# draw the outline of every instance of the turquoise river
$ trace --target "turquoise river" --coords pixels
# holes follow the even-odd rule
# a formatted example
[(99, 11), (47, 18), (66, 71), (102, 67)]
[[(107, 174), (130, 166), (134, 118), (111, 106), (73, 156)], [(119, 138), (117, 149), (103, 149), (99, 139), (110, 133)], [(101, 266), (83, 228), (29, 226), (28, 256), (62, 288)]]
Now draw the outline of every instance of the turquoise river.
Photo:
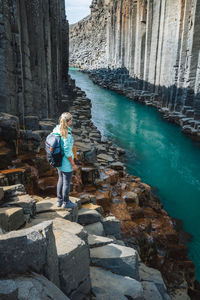
[(142, 181), (152, 186), (164, 205), (164, 209), (168, 212), (170, 216), (183, 220), (183, 229), (194, 236), (192, 240), (188, 245), (190, 258), (195, 263), (197, 279), (200, 281), (200, 145), (181, 133), (181, 128), (174, 124), (164, 121), (156, 109), (133, 101), (116, 93), (102, 88), (96, 85), (89, 79), (88, 75), (70, 68), (70, 74), (72, 78), (76, 80), (76, 85), (80, 87), (92, 101), (92, 118), (94, 123), (101, 132), (104, 137), (108, 137), (117, 145), (124, 148), (126, 151), (127, 161), (126, 166), (129, 173), (140, 177)]

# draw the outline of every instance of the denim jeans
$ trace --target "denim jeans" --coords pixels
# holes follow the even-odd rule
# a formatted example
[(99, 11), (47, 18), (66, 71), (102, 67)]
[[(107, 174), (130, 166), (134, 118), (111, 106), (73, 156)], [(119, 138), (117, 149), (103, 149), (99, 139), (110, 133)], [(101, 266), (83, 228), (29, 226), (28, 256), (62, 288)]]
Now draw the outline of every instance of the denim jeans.
[(71, 180), (73, 172), (65, 172), (58, 170), (59, 180), (58, 178), (57, 189), (57, 193), (58, 201), (61, 202), (65, 202), (69, 201), (70, 185)]

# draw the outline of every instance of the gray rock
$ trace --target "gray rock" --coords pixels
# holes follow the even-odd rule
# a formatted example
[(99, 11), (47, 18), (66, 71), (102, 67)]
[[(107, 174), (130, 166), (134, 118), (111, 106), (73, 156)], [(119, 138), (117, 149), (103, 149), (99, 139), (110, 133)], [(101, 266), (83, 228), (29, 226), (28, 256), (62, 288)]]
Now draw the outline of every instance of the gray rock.
[(3, 205), (6, 206), (19, 207), (23, 208), (25, 214), (30, 214), (31, 217), (35, 216), (36, 212), (36, 202), (32, 197), (27, 194), (26, 195), (22, 195), (18, 196), (12, 198), (12, 200), (7, 202), (7, 203)]
[(6, 276), (13, 273), (18, 274), (24, 273), (30, 271), (41, 272), (50, 280), (58, 286), (59, 286), (58, 269), (58, 261), (56, 249), (55, 245), (55, 241), (52, 229), (52, 221), (47, 221), (35, 226), (30, 228), (17, 231), (13, 231), (9, 233), (0, 236), (0, 276)]
[(107, 162), (113, 162), (114, 160), (112, 156), (106, 154), (100, 153), (102, 154), (98, 154), (97, 157), (98, 159), (103, 160)]
[(97, 223), (90, 224), (85, 226), (84, 227), (88, 233), (89, 234), (91, 234), (101, 236), (105, 236), (105, 234), (102, 223), (101, 222), (97, 222)]
[(24, 185), (20, 184), (15, 184), (17, 185), (5, 186), (3, 188), (4, 193), (4, 197), (3, 201), (6, 202), (10, 200), (11, 200), (11, 198), (21, 195), (27, 194), (26, 193)]
[(98, 222), (101, 222), (102, 218), (100, 213), (99, 213), (95, 210), (83, 208), (80, 211), (79, 209), (78, 216), (78, 223), (82, 225), (86, 225), (91, 224)]
[(67, 220), (63, 220), (62, 218), (57, 218), (53, 220), (53, 230), (55, 235), (57, 231), (68, 232), (77, 236), (84, 241), (85, 241), (86, 245), (88, 242), (88, 236), (87, 232), (84, 228), (84, 227), (74, 222), (71, 222)]
[(0, 280), (0, 299), (3, 300), (14, 300), (18, 299), (18, 289), (14, 281), (15, 280), (9, 280), (4, 279), (6, 280)]
[(61, 286), (61, 290), (71, 299), (84, 299), (89, 292), (91, 287), (90, 281), (89, 268), (89, 248), (87, 244), (77, 236), (66, 231), (60, 227), (55, 230), (56, 247), (58, 255), (59, 265), (59, 274)]
[(90, 249), (90, 253), (91, 259), (92, 264), (96, 266), (102, 267), (122, 276), (128, 276), (137, 280), (139, 280), (138, 261), (138, 252), (131, 248), (118, 245), (112, 243), (108, 245), (96, 248), (94, 248)]
[(3, 232), (7, 232), (18, 229), (19, 228), (25, 223), (25, 217), (22, 208), (12, 207), (3, 207), (5, 208), (0, 208), (0, 228), (1, 228)]
[(138, 193), (133, 192), (129, 191), (131, 192), (127, 192), (124, 196), (125, 197), (123, 197), (126, 202), (129, 203), (134, 203), (138, 205), (139, 205), (139, 198), (137, 194)]
[(88, 243), (91, 249), (92, 248), (103, 246), (114, 242), (114, 240), (110, 238), (106, 237), (100, 236), (89, 234), (88, 237)]
[[(70, 300), (67, 296), (63, 294), (63, 292), (55, 285), (45, 277), (36, 273), (32, 273), (27, 276), (22, 276), (15, 278), (11, 280), (0, 280), (0, 298), (3, 294), (2, 300), (7, 299), (14, 300), (18, 299), (19, 300), (48, 300), (46, 299), (53, 300)], [(13, 291), (13, 294), (10, 293)]]
[(82, 204), (89, 203), (97, 204), (96, 203), (96, 196), (91, 194), (90, 194), (85, 193), (81, 195), (80, 198)]
[(85, 159), (88, 163), (92, 163), (93, 164), (97, 162), (97, 151), (95, 147), (92, 147), (89, 151), (85, 151), (84, 154)]
[[(169, 296), (167, 294), (167, 290), (161, 274), (160, 271), (157, 270), (153, 268), (148, 267), (144, 264), (140, 262), (139, 267), (139, 273), (141, 281), (142, 282), (149, 282), (155, 284), (155, 285), (162, 297), (164, 299), (168, 300), (169, 298)], [(154, 290), (153, 286), (152, 289)]]
[(144, 292), (144, 299), (147, 300), (163, 300), (163, 299), (156, 286), (153, 282), (148, 282), (144, 281), (143, 280), (142, 285)]
[(115, 237), (116, 238), (120, 238), (121, 234), (120, 229), (120, 225), (121, 225), (120, 221), (113, 216), (108, 216), (110, 217), (103, 218), (103, 224), (104, 230), (106, 235), (111, 235)]
[[(76, 207), (73, 209), (64, 209), (61, 207), (57, 207), (56, 202), (57, 204), (57, 198), (46, 198), (42, 201), (40, 201), (36, 203), (36, 209), (37, 213), (52, 212), (56, 212), (67, 211), (71, 214), (67, 216), (67, 219), (71, 221), (77, 221), (78, 215), (78, 207)], [(73, 200), (78, 198), (72, 198), (74, 199), (69, 198), (73, 201), (72, 202), (76, 200)]]
[(143, 300), (143, 290), (140, 282), (137, 281), (129, 277), (125, 277), (118, 275), (106, 270), (104, 270), (101, 268), (95, 267), (91, 267), (90, 270), (92, 286), (92, 291), (96, 298), (94, 299), (102, 300), (106, 299), (113, 300), (124, 300), (128, 299)]

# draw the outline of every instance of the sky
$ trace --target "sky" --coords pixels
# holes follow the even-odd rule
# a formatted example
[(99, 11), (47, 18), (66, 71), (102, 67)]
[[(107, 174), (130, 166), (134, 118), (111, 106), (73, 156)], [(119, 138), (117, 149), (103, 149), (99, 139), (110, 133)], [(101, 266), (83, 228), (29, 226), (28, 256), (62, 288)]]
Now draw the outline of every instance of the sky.
[(89, 7), (92, 1), (93, 0), (65, 0), (65, 5), (67, 18), (69, 22), (69, 24), (73, 24), (77, 22), (91, 13)]

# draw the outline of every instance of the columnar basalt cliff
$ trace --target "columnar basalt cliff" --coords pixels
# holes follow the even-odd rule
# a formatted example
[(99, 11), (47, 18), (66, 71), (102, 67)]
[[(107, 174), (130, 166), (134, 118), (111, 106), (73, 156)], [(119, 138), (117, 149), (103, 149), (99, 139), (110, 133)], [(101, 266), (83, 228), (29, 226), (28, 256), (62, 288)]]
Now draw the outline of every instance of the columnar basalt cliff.
[(1, 31), (0, 42), (0, 75), (1, 79), (0, 84), (0, 111), (10, 113), (18, 116), (23, 125), (25, 116), (36, 115), (42, 118), (52, 118), (58, 110), (64, 88), (62, 80), (67, 78), (68, 60), (68, 24), (66, 19), (64, 1), (57, 0), (47, 1), (38, 0), (30, 1), (24, 1), (16, 0), (12, 1), (6, 0), (0, 0), (0, 27)]
[(93, 70), (93, 78), (96, 77), (96, 82), (117, 91), (121, 91), (129, 97), (157, 107), (164, 113), (166, 119), (174, 121), (184, 127), (184, 131), (191, 134), (198, 139), (200, 135), (200, 74), (199, 70), (200, 64), (200, 40), (199, 36), (200, 26), (200, 0), (187, 0), (175, 1), (167, 0), (163, 1), (159, 0), (122, 0), (118, 1), (110, 0), (93, 0), (91, 7), (91, 15), (85, 19), (70, 27), (70, 64), (88, 70)]

